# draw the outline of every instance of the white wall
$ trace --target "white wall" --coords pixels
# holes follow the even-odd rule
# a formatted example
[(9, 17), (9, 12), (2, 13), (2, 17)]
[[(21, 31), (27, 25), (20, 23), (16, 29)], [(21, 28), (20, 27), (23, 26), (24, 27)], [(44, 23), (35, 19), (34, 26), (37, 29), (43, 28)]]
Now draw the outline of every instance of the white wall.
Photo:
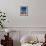
[[(32, 0), (32, 14), (31, 14), (31, 8), (30, 5), (31, 3), (30, 3), (31, 0), (0, 0), (0, 8), (2, 11), (6, 12), (7, 18), (8, 19), (8, 22), (6, 23), (6, 27), (13, 27), (13, 28), (11, 28), (12, 32), (14, 30), (14, 31), (20, 31), (20, 37), (25, 34), (27, 34), (27, 33), (29, 34), (32, 33), (31, 31), (38, 31), (39, 32), (39, 31), (45, 31), (44, 33), (46, 33), (46, 0)], [(21, 5), (25, 4), (25, 5), (28, 5), (29, 7), (28, 9), (30, 10), (28, 11), (29, 12), (29, 16), (20, 16), (20, 7)], [(16, 36), (18, 38), (18, 36), (19, 34), (17, 35), (17, 33), (16, 33)], [(15, 27), (18, 27), (18, 28), (15, 28)], [(25, 27), (27, 27), (25, 28)], [(8, 29), (9, 29), (9, 28)], [(37, 32), (36, 32), (37, 33)], [(14, 37), (14, 36), (13, 36)], [(18, 40), (18, 39), (17, 40)]]
[[(32, 16), (31, 13), (31, 7), (30, 6), (31, 2), (30, 4), (31, 0), (0, 0), (0, 9), (3, 11), (5, 11), (8, 19), (8, 21), (6, 25), (8, 27), (46, 27), (46, 0), (32, 0)], [(28, 5), (29, 9), (28, 7), (29, 11), (27, 12), (29, 12), (29, 16), (20, 16), (20, 6), (22, 5)]]
[(33, 15), (32, 13), (32, 26), (43, 26), (44, 27), (45, 26), (46, 28), (46, 4), (45, 6), (46, 2), (45, 4), (46, 0), (33, 0), (33, 2), (32, 9), (33, 7), (32, 11)]

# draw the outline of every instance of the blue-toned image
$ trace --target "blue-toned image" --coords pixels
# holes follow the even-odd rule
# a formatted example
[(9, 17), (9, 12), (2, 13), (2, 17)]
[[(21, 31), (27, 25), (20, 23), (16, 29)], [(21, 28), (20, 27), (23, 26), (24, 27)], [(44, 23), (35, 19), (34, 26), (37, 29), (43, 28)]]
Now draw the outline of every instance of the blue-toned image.
[(26, 7), (21, 7), (21, 9), (24, 13), (26, 11)]
[(28, 12), (28, 8), (26, 6), (22, 6), (20, 9), (21, 14), (26, 14)]

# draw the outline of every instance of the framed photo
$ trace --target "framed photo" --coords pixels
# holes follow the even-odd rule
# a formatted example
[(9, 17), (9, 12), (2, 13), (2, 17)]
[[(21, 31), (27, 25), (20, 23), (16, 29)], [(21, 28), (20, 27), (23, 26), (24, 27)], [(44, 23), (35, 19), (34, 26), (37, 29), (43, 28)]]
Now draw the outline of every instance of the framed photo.
[(26, 6), (21, 6), (20, 9), (20, 16), (28, 16), (28, 7)]

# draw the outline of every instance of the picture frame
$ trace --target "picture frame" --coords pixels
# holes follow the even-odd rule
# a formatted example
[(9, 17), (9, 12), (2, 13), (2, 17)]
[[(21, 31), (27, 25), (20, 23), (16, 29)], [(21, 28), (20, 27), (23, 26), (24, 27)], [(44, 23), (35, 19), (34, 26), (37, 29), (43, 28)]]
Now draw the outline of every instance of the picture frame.
[(28, 16), (28, 7), (26, 6), (21, 6), (20, 9), (20, 16)]

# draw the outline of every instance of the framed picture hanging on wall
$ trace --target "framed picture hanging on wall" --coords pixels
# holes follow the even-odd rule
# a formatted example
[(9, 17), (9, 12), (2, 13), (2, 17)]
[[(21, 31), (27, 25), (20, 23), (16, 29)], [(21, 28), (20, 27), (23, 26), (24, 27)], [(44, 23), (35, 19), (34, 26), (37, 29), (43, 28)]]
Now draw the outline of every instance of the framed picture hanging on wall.
[(20, 16), (28, 16), (28, 7), (26, 6), (21, 6), (20, 9)]

